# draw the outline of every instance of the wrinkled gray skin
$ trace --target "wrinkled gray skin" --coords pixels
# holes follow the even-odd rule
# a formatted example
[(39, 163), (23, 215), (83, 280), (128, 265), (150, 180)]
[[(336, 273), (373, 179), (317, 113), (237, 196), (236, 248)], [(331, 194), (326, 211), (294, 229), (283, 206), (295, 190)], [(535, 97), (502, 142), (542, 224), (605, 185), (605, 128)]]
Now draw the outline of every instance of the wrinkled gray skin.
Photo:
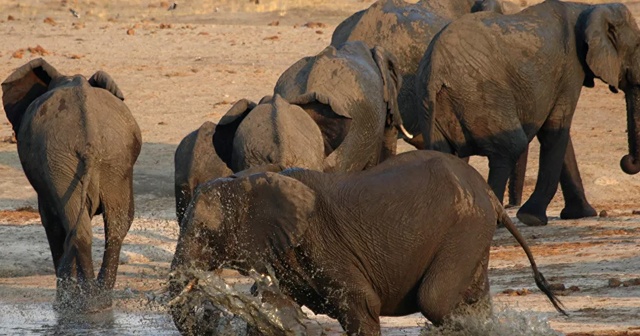
[(276, 95), (275, 97), (264, 97), (258, 105), (245, 99), (239, 101), (220, 119), (213, 138), (213, 144), (218, 155), (235, 172), (271, 164), (277, 164), (286, 167), (298, 166), (321, 171), (324, 158), (323, 140), (319, 126), (314, 121), (306, 112), (297, 105), (293, 105)]
[[(419, 63), (433, 38), (446, 24), (468, 13), (484, 11), (489, 11), (499, 13), (520, 11), (515, 8), (502, 8), (514, 3), (495, 0), (423, 0), (413, 4), (400, 0), (379, 0), (366, 9), (355, 13), (340, 24), (333, 33), (331, 45), (338, 46), (347, 41), (363, 41), (372, 46), (381, 46), (397, 57), (397, 68), (402, 77), (402, 85), (398, 94), (398, 104), (404, 126), (413, 137), (404, 136), (404, 140), (419, 149), (424, 149), (424, 144), (418, 120), (417, 95), (415, 89), (415, 78)], [(527, 156), (525, 152), (510, 180), (509, 205), (521, 205), (523, 184), (525, 176)]]
[(213, 146), (212, 141), (213, 135), (217, 124), (207, 121), (200, 126), (200, 128), (187, 135), (180, 143), (174, 155), (174, 165), (175, 169), (174, 178), (176, 205), (176, 214), (178, 219), (178, 223), (181, 223), (187, 206), (191, 200), (193, 193), (198, 185), (211, 179), (232, 175), (233, 173), (217, 154)]
[(371, 46), (381, 46), (397, 58), (397, 70), (402, 78), (402, 85), (398, 93), (398, 103), (404, 126), (410, 134), (416, 135), (413, 139), (404, 139), (419, 149), (423, 149), (417, 113), (417, 96), (415, 92), (415, 77), (419, 63), (433, 37), (448, 23), (468, 13), (482, 11), (494, 11), (498, 13), (503, 13), (501, 1), (495, 0), (424, 0), (414, 4), (408, 3), (403, 0), (378, 0), (367, 9), (357, 12), (342, 22), (335, 30), (332, 36), (331, 45), (337, 47), (348, 41), (362, 41)]
[(463, 156), (482, 155), (489, 158), (489, 184), (501, 200), (507, 178), (519, 156), (535, 135), (541, 143), (539, 173), (535, 189), (531, 197), (518, 211), (518, 219), (529, 225), (543, 225), (547, 223), (546, 209), (561, 182), (565, 200), (561, 218), (578, 218), (597, 215), (586, 200), (569, 133), (572, 119), (582, 86), (592, 87), (596, 77), (608, 84), (613, 91), (624, 90), (627, 103), (629, 153), (621, 161), (622, 170), (633, 175), (640, 170), (640, 31), (627, 7), (620, 4), (593, 5), (547, 1), (512, 15), (481, 13), (464, 17), (450, 24), (434, 39), (421, 63), (416, 89), (421, 95), (421, 121), (426, 147)]
[(316, 56), (304, 58), (285, 71), (276, 84), (273, 97), (266, 97), (257, 105), (247, 100), (240, 100), (221, 118), (213, 137), (214, 147), (219, 156), (235, 172), (267, 165), (286, 167), (300, 167), (322, 171), (354, 171), (373, 166), (395, 153), (397, 130), (402, 124), (397, 108), (397, 90), (401, 83), (395, 69), (395, 59), (382, 48), (370, 49), (361, 42), (347, 43), (339, 49), (330, 46)]
[[(187, 211), (172, 264), (170, 292), (175, 297), (190, 281), (181, 270), (192, 268), (207, 270), (229, 267), (245, 272), (254, 269), (263, 274), (270, 268), (274, 271), (283, 292), (318, 314), (326, 314), (338, 320), (349, 335), (380, 335), (379, 316), (396, 316), (422, 312), (432, 323), (439, 324), (466, 306), (471, 306), (481, 314), (490, 314), (489, 285), (487, 271), (491, 241), (497, 224), (507, 227), (524, 249), (531, 262), (537, 284), (561, 312), (557, 300), (538, 271), (527, 245), (482, 177), (470, 166), (453, 156), (432, 151), (413, 151), (396, 156), (364, 172), (330, 174), (302, 169), (289, 169), (279, 174), (264, 173), (238, 178), (218, 179), (201, 185)], [(174, 317), (177, 327), (184, 331), (180, 315)]]
[[(132, 181), (133, 167), (141, 148), (141, 135), (138, 125), (123, 101), (124, 97), (111, 77), (100, 70), (87, 81), (82, 75), (64, 76), (41, 58), (33, 60), (19, 68), (2, 83), (4, 111), (16, 134), (19, 157), (26, 176), (37, 193), (40, 216), (47, 235), (58, 280), (57, 287), (56, 307), (96, 310), (111, 306), (111, 291), (115, 282), (122, 242), (130, 227), (134, 213)], [(96, 280), (94, 273), (91, 248), (92, 244), (91, 217), (103, 213), (106, 242), (102, 265)]]
[(274, 89), (274, 94), (279, 95), (292, 104), (298, 105), (319, 125), (324, 142), (324, 150), (323, 171), (336, 171), (345, 172), (362, 170), (376, 165), (395, 153), (398, 129), (402, 128), (402, 120), (399, 114), (397, 102), (398, 91), (402, 82), (397, 67), (395, 58), (382, 47), (369, 48), (363, 41), (347, 42), (339, 47), (329, 46), (317, 55), (301, 59), (284, 72), (278, 80)]

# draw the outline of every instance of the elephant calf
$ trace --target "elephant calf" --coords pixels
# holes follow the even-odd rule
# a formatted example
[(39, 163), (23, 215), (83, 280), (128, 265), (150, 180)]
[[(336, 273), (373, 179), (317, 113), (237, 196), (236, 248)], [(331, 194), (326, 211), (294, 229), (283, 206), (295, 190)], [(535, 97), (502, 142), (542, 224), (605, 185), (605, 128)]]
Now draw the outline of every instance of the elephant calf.
[(176, 209), (176, 213), (179, 223), (181, 223), (185, 210), (190, 202), (196, 187), (200, 184), (212, 179), (231, 175), (232, 172), (217, 154), (213, 146), (212, 141), (216, 126), (216, 124), (207, 121), (196, 130), (187, 135), (180, 143), (175, 153), (174, 160), (175, 173), (174, 177), (175, 187)]
[[(133, 220), (134, 206), (132, 183), (133, 168), (141, 148), (141, 135), (139, 127), (125, 104), (123, 95), (109, 75), (101, 71), (96, 72), (88, 81), (81, 75), (65, 76), (39, 57), (20, 67), (2, 83), (4, 110), (15, 131), (19, 157), (26, 176), (37, 193), (40, 217), (47, 235), (58, 280), (57, 286), (56, 307), (71, 307), (89, 310), (97, 310), (111, 306), (110, 294), (115, 282), (121, 246)], [(94, 274), (91, 249), (92, 243), (91, 217), (103, 213), (106, 242), (103, 261), (96, 281)]]
[[(468, 304), (486, 315), (490, 312), (489, 286), (487, 269), (491, 242), (497, 224), (502, 224), (511, 232), (527, 254), (534, 273), (535, 282), (559, 311), (563, 312), (536, 265), (527, 245), (484, 180), (473, 168), (454, 156), (431, 151), (416, 151), (400, 154), (364, 172), (331, 174), (301, 169), (288, 169), (279, 174), (263, 173), (237, 178), (218, 179), (201, 185), (187, 211), (171, 268), (170, 291), (175, 297), (190, 280), (180, 270), (192, 268), (208, 270), (230, 267), (246, 272), (252, 269), (264, 274), (273, 269), (283, 292), (318, 314), (326, 314), (338, 320), (349, 335), (380, 335), (379, 316), (397, 316), (420, 312), (437, 325)], [(175, 310), (174, 315), (175, 324), (185, 332), (182, 319)]]

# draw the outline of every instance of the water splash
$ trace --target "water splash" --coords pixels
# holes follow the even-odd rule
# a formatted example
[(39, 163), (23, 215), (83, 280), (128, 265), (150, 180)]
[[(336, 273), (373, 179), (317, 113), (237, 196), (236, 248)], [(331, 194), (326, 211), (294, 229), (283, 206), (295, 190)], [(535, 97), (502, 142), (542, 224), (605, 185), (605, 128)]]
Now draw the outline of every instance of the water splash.
[(280, 291), (277, 286), (277, 282), (274, 277), (261, 275), (251, 271), (250, 275), (256, 282), (258, 296), (238, 291), (235, 287), (228, 284), (218, 275), (212, 272), (190, 271), (180, 275), (191, 280), (181, 293), (169, 302), (169, 306), (179, 329), (184, 333), (223, 335), (246, 335), (248, 326), (263, 335), (294, 336), (310, 335), (308, 336), (324, 335), (323, 329), (317, 321), (309, 319), (295, 302)]
[(497, 307), (494, 305), (493, 314), (490, 318), (486, 319), (471, 315), (459, 315), (452, 318), (442, 326), (436, 327), (429, 325), (421, 335), (438, 336), (511, 336), (515, 335), (530, 336), (561, 336), (563, 334), (556, 331), (551, 328), (546, 317), (540, 313), (528, 311), (517, 311), (504, 307)]

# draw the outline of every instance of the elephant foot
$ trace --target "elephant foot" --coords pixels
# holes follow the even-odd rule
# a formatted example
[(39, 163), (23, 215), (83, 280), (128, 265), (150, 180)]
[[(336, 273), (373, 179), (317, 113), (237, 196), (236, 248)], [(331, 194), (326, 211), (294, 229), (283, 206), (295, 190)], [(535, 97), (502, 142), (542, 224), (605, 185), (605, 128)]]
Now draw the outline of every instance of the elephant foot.
[(548, 221), (548, 216), (547, 218), (545, 209), (540, 210), (536, 209), (535, 210), (532, 206), (528, 206), (529, 203), (527, 201), (520, 209), (517, 213), (517, 218), (523, 223), (528, 226), (542, 226), (547, 225)]
[(111, 308), (113, 304), (112, 295), (111, 291), (105, 290), (101, 290), (88, 297), (86, 308), (86, 312), (93, 313), (103, 311)]
[(581, 202), (577, 205), (572, 205), (566, 204), (565, 208), (561, 211), (560, 218), (563, 219), (578, 219), (588, 217), (593, 217), (597, 216), (596, 210), (589, 204), (585, 202)]
[(79, 285), (72, 279), (62, 279), (58, 278), (56, 284), (56, 297), (53, 306), (54, 310), (59, 311), (73, 311), (77, 309), (79, 305), (79, 299), (81, 295)]

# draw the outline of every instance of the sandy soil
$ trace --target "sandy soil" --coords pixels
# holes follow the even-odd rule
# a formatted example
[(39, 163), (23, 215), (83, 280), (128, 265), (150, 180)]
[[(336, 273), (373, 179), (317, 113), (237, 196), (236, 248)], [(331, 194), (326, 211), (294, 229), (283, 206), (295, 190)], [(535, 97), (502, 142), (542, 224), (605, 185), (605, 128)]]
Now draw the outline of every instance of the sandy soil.
[[(126, 102), (143, 130), (144, 146), (135, 170), (136, 218), (126, 239), (115, 294), (117, 298), (109, 323), (97, 322), (102, 327), (121, 334), (134, 333), (175, 334), (171, 321), (153, 298), (164, 285), (177, 236), (173, 195), (173, 153), (181, 138), (207, 120), (216, 121), (239, 98), (259, 99), (270, 92), (280, 73), (299, 58), (317, 53), (328, 45), (332, 31), (339, 22), (354, 11), (368, 6), (371, 1), (261, 1), (260, 5), (239, 1), (180, 1), (177, 10), (169, 12), (161, 1), (81, 1), (11, 0), (0, 3), (0, 79), (6, 78), (13, 70), (34, 57), (43, 56), (62, 73), (90, 75), (99, 68), (111, 73), (126, 96)], [(559, 316), (536, 288), (526, 258), (506, 231), (498, 230), (492, 251), (490, 280), (496, 304), (548, 319), (553, 329), (572, 335), (640, 335), (640, 217), (632, 212), (640, 207), (640, 178), (623, 174), (618, 163), (627, 150), (624, 95), (611, 93), (600, 83), (596, 88), (584, 90), (576, 112), (572, 133), (587, 195), (597, 211), (606, 210), (608, 217), (571, 221), (557, 220), (563, 202), (560, 192), (550, 206), (551, 221), (547, 227), (519, 227), (532, 246), (540, 267), (550, 281), (566, 288), (561, 297), (571, 316), (567, 318)], [(54, 273), (45, 233), (39, 222), (35, 194), (23, 174), (14, 145), (7, 141), (12, 132), (3, 115), (0, 119), (0, 213), (0, 334), (64, 332), (64, 322), (52, 315), (49, 304), (54, 298)], [(417, 335), (425, 320), (417, 315), (400, 318), (383, 318), (384, 335)], [(102, 219), (94, 218), (94, 257), (97, 266), (103, 246)], [(535, 185), (537, 146), (533, 144), (525, 191), (527, 196)], [(319, 316), (329, 331), (340, 331), (335, 321)], [(486, 160), (475, 158), (470, 162), (486, 175)], [(81, 14), (79, 19), (69, 14), (69, 6)], [(311, 27), (303, 26), (308, 22), (322, 22)], [(636, 15), (640, 7), (630, 3)], [(402, 150), (412, 149), (403, 143)]]

